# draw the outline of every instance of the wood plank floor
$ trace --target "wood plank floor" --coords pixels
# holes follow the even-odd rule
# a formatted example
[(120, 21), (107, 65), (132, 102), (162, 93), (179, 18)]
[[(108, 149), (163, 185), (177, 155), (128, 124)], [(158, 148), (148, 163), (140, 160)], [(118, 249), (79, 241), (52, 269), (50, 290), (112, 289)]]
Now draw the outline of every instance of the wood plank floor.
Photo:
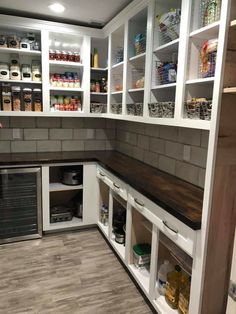
[(21, 314), (25, 313), (36, 314), (103, 314), (147, 314), (152, 313), (145, 301), (105, 241), (96, 229), (83, 231), (59, 234), (46, 236), (42, 239), (9, 244), (0, 246), (0, 314)]

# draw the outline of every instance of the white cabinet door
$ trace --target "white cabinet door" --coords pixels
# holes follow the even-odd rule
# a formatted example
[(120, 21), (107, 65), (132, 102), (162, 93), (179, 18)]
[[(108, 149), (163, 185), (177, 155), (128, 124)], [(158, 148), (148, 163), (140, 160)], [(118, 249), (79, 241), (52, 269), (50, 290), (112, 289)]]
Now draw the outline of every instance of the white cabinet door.
[[(236, 282), (236, 228), (235, 230), (234, 248), (232, 263), (231, 274), (231, 279), (235, 284)], [(234, 301), (229, 295), (228, 300), (227, 309), (226, 314), (236, 314), (236, 301)]]

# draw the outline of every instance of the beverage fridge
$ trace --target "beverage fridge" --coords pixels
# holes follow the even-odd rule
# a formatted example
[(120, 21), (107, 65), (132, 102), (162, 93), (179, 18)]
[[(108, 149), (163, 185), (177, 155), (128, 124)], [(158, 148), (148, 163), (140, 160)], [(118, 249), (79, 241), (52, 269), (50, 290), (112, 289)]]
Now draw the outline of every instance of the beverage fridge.
[(41, 169), (38, 167), (32, 167), (30, 168), (22, 168), (0, 169), (0, 243), (5, 243), (28, 239), (39, 238), (42, 236), (41, 209)]

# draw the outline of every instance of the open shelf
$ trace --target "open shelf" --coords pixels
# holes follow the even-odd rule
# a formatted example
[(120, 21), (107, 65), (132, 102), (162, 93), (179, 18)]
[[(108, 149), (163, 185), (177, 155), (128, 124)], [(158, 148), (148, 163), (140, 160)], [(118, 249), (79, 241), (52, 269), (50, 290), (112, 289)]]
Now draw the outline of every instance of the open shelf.
[(135, 265), (131, 264), (132, 265), (128, 265), (128, 267), (130, 271), (138, 282), (146, 292), (147, 293), (149, 293), (149, 289), (150, 275), (149, 271), (146, 268), (142, 269), (137, 269)]
[(98, 225), (100, 229), (107, 238), (108, 238), (108, 230), (109, 230), (108, 226), (106, 226), (99, 221), (98, 220)]
[(157, 308), (157, 309), (160, 313), (167, 314), (176, 314), (180, 313), (177, 311), (179, 310), (173, 309), (167, 304), (164, 296), (158, 295), (156, 299), (155, 298), (154, 303)]
[(232, 20), (230, 23), (230, 27), (234, 28), (235, 26), (236, 28), (236, 20)]
[(188, 80), (186, 82), (187, 85), (194, 84), (200, 84), (209, 83), (213, 83), (215, 79), (214, 77), (208, 77), (206, 78), (200, 78)]
[(130, 62), (138, 60), (139, 61), (141, 60), (139, 59), (145, 58), (146, 54), (146, 52), (139, 54), (129, 58), (129, 60)]
[(83, 223), (82, 219), (75, 217), (73, 217), (71, 221), (62, 222), (50, 223), (50, 230), (59, 229), (65, 229), (70, 228), (77, 227), (81, 225), (83, 225)]
[(156, 53), (156, 52), (159, 53), (157, 52), (168, 53), (166, 54), (172, 53), (178, 50), (179, 40), (179, 38), (176, 39), (168, 43), (162, 45), (156, 48), (155, 48), (153, 52)]
[(113, 65), (112, 64), (112, 69), (123, 66), (124, 65), (124, 61), (117, 63)]
[(110, 242), (118, 254), (122, 259), (123, 260), (125, 260), (125, 246), (124, 244), (120, 244), (115, 241), (115, 236), (112, 232), (111, 241), (112, 242)]
[(144, 88), (132, 88), (134, 89), (129, 89), (128, 91), (129, 93), (140, 92), (144, 92)]
[(110, 93), (113, 95), (118, 95), (123, 93), (123, 91), (115, 91)]
[(54, 60), (50, 60), (49, 63), (51, 65), (56, 65), (62, 67), (68, 67), (72, 68), (77, 67), (83, 67), (83, 64), (78, 62), (61, 61)]
[(71, 88), (55, 87), (51, 86), (50, 89), (52, 91), (56, 91), (71, 92), (83, 92), (83, 89), (81, 88)]
[(71, 190), (79, 190), (83, 189), (83, 185), (66, 185), (59, 182), (57, 183), (50, 183), (49, 189), (50, 191), (51, 192), (64, 191)]
[(173, 88), (176, 87), (176, 83), (171, 83), (169, 84), (157, 85), (152, 87), (152, 90), (161, 89), (169, 88)]
[(97, 68), (91, 67), (91, 71), (94, 71), (103, 72), (108, 70), (107, 66), (106, 68)]
[(42, 84), (42, 81), (31, 81), (15, 80), (1, 80), (0, 78), (0, 83), (12, 83), (27, 84)]
[(19, 55), (24, 55), (35, 56), (39, 56), (41, 55), (41, 51), (28, 50), (13, 48), (7, 48), (1, 47), (0, 50), (1, 55), (2, 53), (6, 54), (15, 53)]
[(236, 94), (236, 87), (227, 87), (223, 89), (223, 93), (228, 94)]
[(198, 38), (205, 39), (212, 38), (213, 36), (217, 37), (218, 35), (219, 27), (220, 23), (221, 22), (217, 21), (213, 23), (199, 29), (195, 30), (194, 31), (190, 33), (190, 38)]
[(93, 95), (106, 96), (107, 96), (107, 93), (97, 92), (92, 92), (89, 94)]

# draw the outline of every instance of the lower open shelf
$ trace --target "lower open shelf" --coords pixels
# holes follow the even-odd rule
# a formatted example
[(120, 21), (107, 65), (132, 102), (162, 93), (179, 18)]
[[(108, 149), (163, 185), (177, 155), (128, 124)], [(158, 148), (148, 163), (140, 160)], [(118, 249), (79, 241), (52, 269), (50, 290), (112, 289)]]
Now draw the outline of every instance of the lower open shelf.
[(122, 259), (123, 260), (125, 260), (125, 246), (124, 244), (120, 244), (115, 241), (115, 236), (113, 233), (111, 239), (110, 244), (111, 242), (111, 244), (114, 248), (118, 254)]
[(149, 271), (145, 268), (141, 269), (137, 268), (134, 264), (129, 264), (128, 267), (130, 271), (133, 275), (140, 285), (148, 295), (149, 292), (149, 289), (150, 275)]
[(60, 222), (52, 223), (49, 224), (49, 228), (46, 230), (49, 230), (64, 229), (69, 228), (78, 227), (83, 225), (83, 220), (79, 218), (75, 217), (73, 217), (72, 220), (68, 221), (64, 221)]
[(100, 229), (107, 238), (108, 238), (108, 226), (106, 226), (99, 221), (98, 220), (98, 225)]
[(167, 304), (164, 296), (159, 295), (154, 301), (154, 305), (156, 308), (158, 312), (158, 313), (165, 314), (163, 313), (168, 314), (176, 314), (180, 313), (177, 311), (179, 310), (173, 309)]

